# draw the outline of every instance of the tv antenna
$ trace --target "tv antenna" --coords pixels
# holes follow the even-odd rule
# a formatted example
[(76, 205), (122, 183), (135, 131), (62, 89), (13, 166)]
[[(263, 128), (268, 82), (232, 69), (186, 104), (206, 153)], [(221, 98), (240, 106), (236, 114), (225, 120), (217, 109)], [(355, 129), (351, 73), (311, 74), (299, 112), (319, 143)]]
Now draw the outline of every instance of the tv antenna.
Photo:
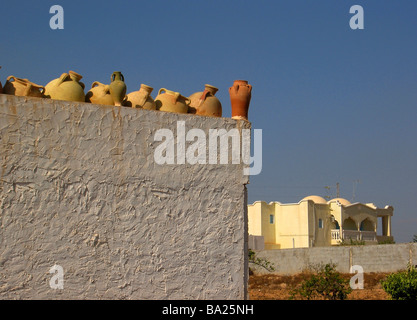
[[(328, 195), (325, 196), (326, 199), (329, 200), (333, 197), (332, 196), (331, 190), (333, 186), (326, 186), (323, 188), (325, 188), (328, 194)], [(340, 185), (338, 181), (336, 184), (336, 198), (339, 198), (340, 196)]]

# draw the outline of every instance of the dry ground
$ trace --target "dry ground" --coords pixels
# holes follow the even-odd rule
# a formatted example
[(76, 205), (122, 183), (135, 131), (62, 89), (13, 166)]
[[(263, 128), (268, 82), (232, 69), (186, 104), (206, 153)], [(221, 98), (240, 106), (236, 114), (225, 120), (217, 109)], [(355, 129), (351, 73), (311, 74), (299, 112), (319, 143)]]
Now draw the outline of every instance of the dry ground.
[[(251, 274), (249, 280), (249, 298), (252, 300), (285, 300), (289, 299), (291, 290), (305, 279), (308, 275), (308, 273), (299, 273), (301, 274), (283, 276), (270, 274), (262, 275)], [(348, 296), (348, 300), (388, 300), (389, 296), (382, 288), (380, 281), (384, 279), (390, 273), (364, 273), (364, 289), (353, 290)], [(350, 279), (354, 274), (342, 274), (346, 279)]]

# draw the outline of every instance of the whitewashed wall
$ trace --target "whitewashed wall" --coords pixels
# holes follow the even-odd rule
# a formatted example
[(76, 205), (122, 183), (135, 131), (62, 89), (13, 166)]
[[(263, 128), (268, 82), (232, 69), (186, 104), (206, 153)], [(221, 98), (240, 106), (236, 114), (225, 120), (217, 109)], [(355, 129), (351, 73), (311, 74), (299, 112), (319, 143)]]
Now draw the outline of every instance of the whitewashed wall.
[[(206, 132), (213, 128), (249, 128), (249, 124), (225, 118), (212, 118), (144, 110), (33, 98), (16, 97), (0, 94), (0, 298), (5, 299), (245, 299), (247, 288), (247, 215), (246, 184), (249, 180), (243, 173), (243, 165), (157, 165), (153, 159), (155, 148), (161, 143), (154, 140), (155, 131), (160, 128), (170, 128), (175, 132), (177, 121), (185, 121), (186, 128), (200, 128)], [(55, 264), (63, 267), (63, 289), (52, 289), (50, 283), (57, 274), (48, 272)]]

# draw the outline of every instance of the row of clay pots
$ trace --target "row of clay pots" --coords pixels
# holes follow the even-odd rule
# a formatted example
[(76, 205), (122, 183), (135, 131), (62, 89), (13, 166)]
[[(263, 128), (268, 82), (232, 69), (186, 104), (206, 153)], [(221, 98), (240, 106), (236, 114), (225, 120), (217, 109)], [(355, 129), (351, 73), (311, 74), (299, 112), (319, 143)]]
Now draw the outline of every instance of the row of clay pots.
[[(189, 113), (207, 116), (222, 117), (222, 105), (215, 95), (219, 88), (206, 84), (204, 90), (186, 97), (177, 92), (163, 88), (158, 91), (158, 94), (154, 100), (151, 95), (153, 88), (145, 84), (141, 84), (140, 90), (132, 92), (126, 95), (126, 85), (124, 82), (124, 78), (121, 72), (114, 72), (111, 77), (111, 81), (109, 85), (94, 81), (88, 93), (84, 93), (85, 85), (81, 82), (82, 76), (74, 71), (69, 71), (68, 73), (64, 73), (58, 78), (51, 81), (44, 87), (31, 82), (27, 79), (18, 78), (13, 76), (9, 76), (3, 88), (0, 82), (0, 93), (22, 96), (29, 96), (49, 98), (59, 100), (86, 102), (96, 104), (122, 106), (179, 113)], [(251, 97), (251, 86), (246, 80), (236, 80), (233, 85), (229, 90), (232, 108), (232, 118), (248, 120), (248, 110)]]

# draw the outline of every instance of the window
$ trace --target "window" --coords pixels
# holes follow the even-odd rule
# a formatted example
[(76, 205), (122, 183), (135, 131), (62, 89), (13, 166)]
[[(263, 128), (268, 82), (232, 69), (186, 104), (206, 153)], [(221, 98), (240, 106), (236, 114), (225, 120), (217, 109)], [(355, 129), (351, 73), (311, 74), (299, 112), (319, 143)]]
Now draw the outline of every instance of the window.
[(318, 220), (318, 225), (319, 229), (322, 229), (323, 227), (323, 220), (321, 219)]
[(271, 225), (272, 224), (274, 223), (274, 215), (270, 215), (269, 217), (269, 221)]

